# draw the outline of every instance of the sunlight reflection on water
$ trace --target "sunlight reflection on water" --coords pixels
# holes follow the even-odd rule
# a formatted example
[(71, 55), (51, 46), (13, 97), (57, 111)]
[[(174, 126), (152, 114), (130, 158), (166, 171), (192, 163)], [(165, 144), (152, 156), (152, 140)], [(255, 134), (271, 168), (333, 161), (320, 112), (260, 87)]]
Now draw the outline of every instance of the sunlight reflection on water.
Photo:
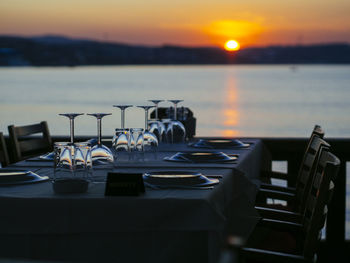
[[(103, 134), (111, 135), (114, 129), (120, 125), (120, 112), (112, 107), (113, 104), (126, 103), (137, 105), (148, 103), (147, 99), (185, 99), (181, 105), (191, 107), (197, 120), (197, 135), (202, 136), (210, 135), (239, 136), (308, 136), (311, 128), (317, 123), (323, 126), (328, 136), (349, 136), (350, 110), (349, 98), (350, 66), (298, 66), (297, 70), (291, 70), (289, 66), (119, 66), (113, 67), (40, 68), (0, 68), (0, 88), (1, 92), (0, 103), (1, 129), (7, 134), (7, 126), (14, 123), (20, 125), (47, 119), (52, 134), (67, 134), (68, 122), (57, 114), (64, 112), (110, 112), (114, 115), (105, 118), (103, 124)], [(130, 127), (143, 127), (143, 111), (135, 107), (126, 111), (126, 125)], [(93, 135), (96, 129), (94, 121), (84, 116), (77, 119), (76, 129), (77, 134)], [(167, 108), (171, 103), (165, 102), (159, 105)]]

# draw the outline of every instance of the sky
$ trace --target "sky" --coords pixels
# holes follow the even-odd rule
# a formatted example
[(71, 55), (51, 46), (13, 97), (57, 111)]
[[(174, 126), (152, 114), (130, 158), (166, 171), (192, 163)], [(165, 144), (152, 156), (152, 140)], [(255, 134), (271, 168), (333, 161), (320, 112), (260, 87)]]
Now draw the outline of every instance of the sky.
[(342, 42), (350, 43), (350, 0), (247, 0), (243, 1), (227, 0), (179, 0), (173, 1), (153, 0), (10, 0), (0, 0), (0, 34), (29, 36), (34, 35), (60, 35), (77, 38), (84, 38), (138, 45), (145, 45), (158, 46), (167, 44), (172, 45), (195, 46), (223, 46), (226, 41), (232, 39), (237, 40), (242, 47), (278, 45), (312, 44), (317, 43)]

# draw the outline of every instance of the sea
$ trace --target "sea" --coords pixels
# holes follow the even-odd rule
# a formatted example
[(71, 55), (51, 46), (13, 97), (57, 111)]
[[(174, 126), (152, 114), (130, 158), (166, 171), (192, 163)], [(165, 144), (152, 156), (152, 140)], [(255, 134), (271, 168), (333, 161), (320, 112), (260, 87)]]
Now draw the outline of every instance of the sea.
[[(196, 136), (279, 137), (308, 137), (314, 125), (319, 123), (324, 129), (327, 137), (350, 137), (350, 65), (215, 65), (185, 66), (163, 65), (159, 66), (95, 66), (73, 67), (0, 67), (0, 130), (7, 134), (7, 125), (24, 125), (47, 120), (51, 135), (69, 135), (69, 120), (57, 114), (70, 112), (83, 113), (113, 113), (102, 120), (102, 135), (112, 136), (114, 129), (121, 126), (120, 110), (112, 106), (118, 104), (129, 104), (135, 106), (126, 110), (125, 119), (125, 127), (144, 127), (144, 111), (136, 106), (153, 104), (147, 100), (161, 99), (160, 107), (169, 107), (173, 104), (167, 100), (178, 99), (184, 100), (178, 106), (189, 107), (196, 119)], [(75, 135), (97, 135), (96, 118), (84, 115), (75, 119)], [(347, 238), (350, 239), (350, 199), (348, 193), (347, 204)], [(348, 173), (347, 188), (350, 188), (350, 177)]]

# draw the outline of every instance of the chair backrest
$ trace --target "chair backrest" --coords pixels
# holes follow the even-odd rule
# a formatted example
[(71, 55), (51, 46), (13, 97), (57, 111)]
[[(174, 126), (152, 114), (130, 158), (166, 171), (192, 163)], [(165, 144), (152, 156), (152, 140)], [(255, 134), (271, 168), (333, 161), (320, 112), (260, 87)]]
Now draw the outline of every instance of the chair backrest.
[[(19, 161), (30, 157), (48, 152), (52, 150), (52, 140), (49, 131), (48, 126), (46, 121), (44, 121), (39, 123), (25, 126), (16, 126), (12, 125), (8, 126), (10, 141), (12, 145), (14, 161)], [(37, 135), (42, 133), (42, 136), (31, 136), (33, 135)]]
[(4, 167), (8, 165), (9, 163), (9, 158), (7, 149), (5, 140), (2, 132), (0, 132), (0, 165), (1, 165), (0, 167)]
[(303, 255), (307, 258), (312, 259), (316, 252), (321, 236), (321, 231), (325, 224), (328, 209), (327, 205), (330, 203), (334, 189), (334, 182), (337, 176), (340, 165), (340, 160), (333, 154), (329, 152), (327, 148), (323, 148), (321, 151), (320, 159), (317, 166), (311, 188), (307, 200), (303, 221), (303, 225), (305, 234), (303, 251)]
[(312, 137), (312, 135), (316, 135), (321, 138), (324, 138), (325, 133), (324, 132), (324, 131), (321, 127), (320, 125), (315, 125), (311, 135)]
[(330, 148), (329, 144), (318, 136), (313, 136), (306, 153), (302, 165), (297, 181), (296, 186), (296, 195), (295, 210), (302, 213), (305, 207), (305, 202), (310, 189), (311, 184), (313, 180), (314, 172), (319, 161), (320, 155), (320, 148)]
[[(325, 134), (323, 130), (320, 125), (315, 125), (307, 143), (306, 149), (305, 149), (302, 161), (299, 168), (298, 176), (299, 176), (303, 168), (303, 165), (305, 161), (307, 153), (309, 152), (309, 149), (311, 145), (314, 138), (316, 137), (324, 139), (324, 134)], [(298, 181), (298, 178), (297, 179)]]

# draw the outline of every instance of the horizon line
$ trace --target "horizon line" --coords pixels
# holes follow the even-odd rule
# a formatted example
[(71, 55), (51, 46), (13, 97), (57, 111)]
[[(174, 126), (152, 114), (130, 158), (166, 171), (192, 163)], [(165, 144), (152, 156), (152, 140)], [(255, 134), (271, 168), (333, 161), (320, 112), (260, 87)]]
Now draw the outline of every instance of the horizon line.
[[(14, 37), (31, 39), (40, 38), (59, 38), (74, 41), (87, 41), (104, 43), (120, 45), (133, 46), (140, 46), (152, 48), (172, 47), (189, 48), (202, 48), (223, 49), (219, 46), (200, 46), (196, 45), (196, 46), (176, 44), (166, 43), (158, 45), (138, 44), (129, 43), (112, 41), (106, 40), (94, 39), (96, 38), (75, 37), (51, 33), (35, 35), (31, 35), (9, 34), (1, 34), (0, 32), (0, 37)], [(290, 44), (274, 44), (259, 46), (251, 46), (243, 47), (242, 49), (268, 48), (273, 47), (296, 47), (301, 46), (305, 47), (310, 46), (314, 46), (337, 45), (350, 45), (350, 42), (343, 41), (343, 42), (337, 41), (339, 42), (323, 42), (304, 44), (300, 43)]]

